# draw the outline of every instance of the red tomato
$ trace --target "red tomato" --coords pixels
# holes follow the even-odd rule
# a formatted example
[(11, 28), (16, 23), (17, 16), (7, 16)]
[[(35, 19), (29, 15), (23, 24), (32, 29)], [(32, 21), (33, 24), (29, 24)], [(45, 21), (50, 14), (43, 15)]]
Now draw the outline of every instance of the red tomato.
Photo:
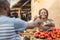
[(46, 31), (45, 34), (46, 34), (50, 33)]
[(39, 34), (41, 33), (38, 32), (34, 33), (34, 36), (39, 36)]
[(60, 38), (60, 35), (57, 35), (57, 38)]
[(51, 39), (53, 38), (50, 37), (46, 38), (46, 40), (53, 40)]
[(56, 30), (56, 28), (55, 27), (51, 27), (50, 30)]
[(56, 39), (56, 35), (55, 34), (51, 34), (51, 37), (54, 39)]
[(40, 32), (40, 38), (44, 38), (45, 33), (44, 32)]
[(41, 39), (46, 38), (42, 35), (40, 35), (39, 38), (43, 38)]
[(44, 32), (40, 32), (40, 35), (44, 35), (45, 33)]
[(44, 32), (43, 29), (40, 29), (39, 32)]
[(60, 32), (57, 32), (57, 35), (60, 35)]
[(57, 34), (57, 31), (52, 31), (52, 33)]
[(45, 34), (45, 36), (44, 34), (45, 38), (49, 38), (50, 37), (49, 34)]

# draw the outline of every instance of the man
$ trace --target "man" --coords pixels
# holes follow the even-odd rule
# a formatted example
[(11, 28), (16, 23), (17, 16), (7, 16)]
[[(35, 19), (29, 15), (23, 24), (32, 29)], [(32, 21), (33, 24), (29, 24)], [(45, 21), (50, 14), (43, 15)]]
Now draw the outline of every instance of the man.
[[(16, 34), (16, 31), (19, 31), (20, 32), (20, 31), (24, 31), (26, 28), (31, 28), (35, 26), (34, 23), (31, 22), (26, 22), (18, 18), (9, 18), (7, 15), (10, 8), (10, 5), (9, 2), (7, 0), (0, 0), (0, 40), (20, 40), (20, 38), (19, 35)], [(32, 23), (32, 24), (31, 23)], [(33, 25), (32, 25), (33, 24)]]

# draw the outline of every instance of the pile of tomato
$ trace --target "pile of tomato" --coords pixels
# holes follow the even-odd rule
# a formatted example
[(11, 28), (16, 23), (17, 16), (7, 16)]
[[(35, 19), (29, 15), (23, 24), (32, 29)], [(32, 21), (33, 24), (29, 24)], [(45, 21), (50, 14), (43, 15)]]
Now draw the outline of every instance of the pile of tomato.
[(45, 39), (51, 39), (49, 40), (53, 39), (60, 38), (60, 29), (53, 27), (49, 28), (51, 29), (47, 29), (50, 31), (45, 31), (41, 29), (37, 32), (34, 33), (34, 35), (36, 38)]

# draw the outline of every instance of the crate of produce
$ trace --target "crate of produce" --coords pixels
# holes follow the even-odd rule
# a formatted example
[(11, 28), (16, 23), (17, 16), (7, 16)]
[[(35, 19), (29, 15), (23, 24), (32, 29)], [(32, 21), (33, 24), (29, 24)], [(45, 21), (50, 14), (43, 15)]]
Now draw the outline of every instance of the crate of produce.
[(37, 32), (34, 33), (34, 38), (36, 38), (36, 40), (60, 40), (60, 29), (54, 27), (50, 27), (52, 28), (48, 29), (48, 31), (45, 31), (41, 29)]

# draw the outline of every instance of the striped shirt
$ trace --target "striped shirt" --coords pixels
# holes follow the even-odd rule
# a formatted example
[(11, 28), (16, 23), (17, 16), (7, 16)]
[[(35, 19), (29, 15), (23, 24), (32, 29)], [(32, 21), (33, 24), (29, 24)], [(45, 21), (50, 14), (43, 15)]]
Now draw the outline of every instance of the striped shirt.
[(15, 31), (24, 31), (26, 29), (27, 23), (24, 21), (20, 19), (16, 18), (11, 18), (4, 16), (0, 16), (0, 40), (20, 40), (18, 33), (17, 35)]

